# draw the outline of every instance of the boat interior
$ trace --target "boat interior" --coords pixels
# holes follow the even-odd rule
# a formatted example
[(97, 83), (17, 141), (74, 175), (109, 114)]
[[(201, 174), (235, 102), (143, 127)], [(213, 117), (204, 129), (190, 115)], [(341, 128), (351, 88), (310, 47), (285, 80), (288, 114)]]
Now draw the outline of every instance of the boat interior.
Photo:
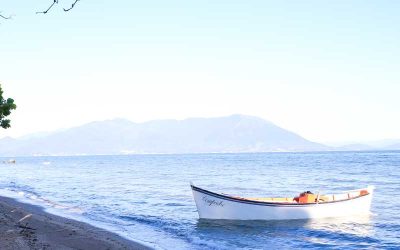
[[(319, 203), (344, 200), (355, 198), (369, 194), (368, 189), (361, 189), (359, 190), (354, 190), (339, 194), (333, 194), (325, 195), (315, 194), (309, 191), (303, 192), (299, 196), (290, 198), (288, 197), (284, 198), (243, 198), (248, 200), (258, 201), (265, 202), (271, 202), (278, 203), (276, 202), (287, 203)], [(239, 198), (243, 199), (240, 197), (234, 197)]]

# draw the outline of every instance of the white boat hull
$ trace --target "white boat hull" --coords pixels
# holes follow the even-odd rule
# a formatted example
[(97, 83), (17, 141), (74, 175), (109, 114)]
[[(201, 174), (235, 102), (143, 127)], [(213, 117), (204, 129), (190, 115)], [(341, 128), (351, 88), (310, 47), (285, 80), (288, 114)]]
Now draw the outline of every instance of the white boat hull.
[(372, 198), (373, 190), (372, 186), (368, 188), (368, 194), (354, 198), (328, 202), (299, 204), (301, 203), (289, 203), (265, 202), (248, 200), (215, 193), (191, 185), (194, 198), (200, 218), (205, 219), (243, 220), (280, 220), (303, 219), (310, 219), (336, 217), (340, 217), (364, 214), (369, 214)]

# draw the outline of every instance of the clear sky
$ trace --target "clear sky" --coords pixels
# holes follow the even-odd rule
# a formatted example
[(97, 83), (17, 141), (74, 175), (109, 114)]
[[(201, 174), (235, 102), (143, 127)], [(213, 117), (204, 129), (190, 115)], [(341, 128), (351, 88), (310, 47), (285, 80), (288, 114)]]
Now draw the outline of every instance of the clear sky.
[(353, 1), (349, 0), (325, 1), (210, 0), (206, 1), (169, 0), (155, 1), (109, 0), (81, 0), (71, 12), (65, 14), (60, 7), (68, 7), (72, 1), (62, 0), (48, 15), (36, 15), (35, 11), (45, 9), (53, 0), (1, 0), (0, 7), (1, 14), (15, 14), (13, 20), (0, 20), (0, 81), (7, 97), (13, 97), (19, 107), (12, 116), (12, 129), (0, 131), (0, 136), (19, 136), (30, 133), (70, 127), (92, 121), (122, 117), (138, 122), (154, 119), (221, 116), (237, 113), (260, 116), (315, 142), (364, 141), (400, 137), (400, 1)]

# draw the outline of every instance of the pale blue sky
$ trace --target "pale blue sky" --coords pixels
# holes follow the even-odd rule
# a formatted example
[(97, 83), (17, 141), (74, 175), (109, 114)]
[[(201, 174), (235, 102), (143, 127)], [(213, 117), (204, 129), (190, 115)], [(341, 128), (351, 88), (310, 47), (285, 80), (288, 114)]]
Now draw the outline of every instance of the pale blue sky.
[(2, 14), (15, 14), (13, 20), (7, 21), (0, 20), (0, 81), (7, 95), (15, 98), (19, 109), (12, 115), (13, 127), (6, 131), (2, 130), (0, 136), (18, 136), (33, 132), (51, 130), (79, 125), (87, 122), (121, 117), (139, 122), (153, 119), (221, 116), (238, 113), (260, 116), (309, 139), (321, 142), (364, 141), (388, 138), (400, 138), (400, 70), (400, 14), (400, 1), (217, 1), (169, 1), (81, 0), (73, 11), (65, 13), (60, 9), (73, 1), (60, 0), (60, 5), (47, 15), (36, 15), (35, 11), (45, 9), (51, 0), (1, 0), (0, 7)]

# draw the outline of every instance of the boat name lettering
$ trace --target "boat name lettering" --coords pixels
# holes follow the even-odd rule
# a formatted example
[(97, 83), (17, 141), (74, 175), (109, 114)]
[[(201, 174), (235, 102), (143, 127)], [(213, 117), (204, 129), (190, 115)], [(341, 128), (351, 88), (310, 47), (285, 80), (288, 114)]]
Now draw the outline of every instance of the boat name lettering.
[(223, 201), (218, 201), (214, 199), (210, 199), (205, 196), (203, 196), (202, 200), (207, 204), (209, 205), (207, 206), (219, 206), (223, 207), (224, 205)]

